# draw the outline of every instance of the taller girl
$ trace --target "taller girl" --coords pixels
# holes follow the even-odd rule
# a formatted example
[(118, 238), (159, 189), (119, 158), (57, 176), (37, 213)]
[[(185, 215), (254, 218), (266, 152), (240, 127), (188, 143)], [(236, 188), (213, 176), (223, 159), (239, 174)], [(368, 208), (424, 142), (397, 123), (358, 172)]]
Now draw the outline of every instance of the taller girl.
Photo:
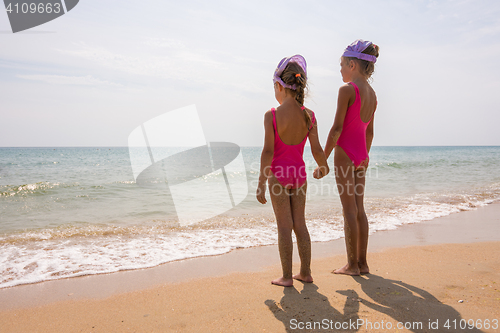
[[(374, 65), (379, 55), (379, 47), (368, 41), (357, 40), (346, 48), (341, 58), (341, 73), (343, 82), (347, 83), (339, 88), (338, 103), (334, 123), (330, 131), (325, 148), (327, 158), (335, 147), (334, 163), (336, 180), (343, 209), (344, 219), (344, 228), (348, 263), (343, 267), (333, 271), (337, 274), (357, 275), (369, 273), (369, 268), (367, 262), (367, 249), (369, 230), (368, 223), (364, 208), (365, 171), (368, 166), (370, 149), (374, 134), (374, 115), (377, 105), (377, 98), (375, 92), (368, 82), (374, 70)], [(320, 173), (319, 169), (316, 173)]]

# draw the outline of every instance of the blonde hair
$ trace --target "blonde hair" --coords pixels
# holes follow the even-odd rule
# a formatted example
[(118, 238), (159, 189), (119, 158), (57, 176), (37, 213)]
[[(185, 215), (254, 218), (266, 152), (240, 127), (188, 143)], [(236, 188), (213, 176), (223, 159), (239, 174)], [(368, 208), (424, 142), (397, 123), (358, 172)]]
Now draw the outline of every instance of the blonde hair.
[[(343, 57), (341, 58), (347, 62), (347, 63), (352, 60), (357, 62), (358, 63), (360, 67), (360, 71), (365, 77), (370, 78), (373, 74), (375, 69), (375, 65), (373, 62), (360, 59), (353, 57)], [(372, 55), (378, 58), (379, 54), (379, 46), (374, 44), (369, 45), (366, 49), (362, 51), (362, 53)]]

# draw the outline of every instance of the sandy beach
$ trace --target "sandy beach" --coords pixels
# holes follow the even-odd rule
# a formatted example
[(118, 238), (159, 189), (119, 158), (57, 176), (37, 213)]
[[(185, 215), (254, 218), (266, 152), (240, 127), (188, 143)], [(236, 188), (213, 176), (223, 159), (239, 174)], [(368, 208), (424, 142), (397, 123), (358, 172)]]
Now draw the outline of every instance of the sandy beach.
[(281, 274), (277, 246), (270, 246), (239, 250), (224, 255), (179, 261), (148, 269), (74, 278), (0, 289), (0, 332), (302, 332), (338, 331), (343, 332), (456, 332), (500, 332), (500, 203), (496, 202), (473, 211), (466, 211), (414, 225), (405, 225), (395, 230), (378, 232), (371, 236), (369, 246), (369, 260), (371, 274), (358, 277), (333, 275), (331, 271), (345, 263), (344, 240), (313, 244), (312, 274), (315, 280), (312, 284), (295, 283), (291, 288), (273, 286), (269, 282)]

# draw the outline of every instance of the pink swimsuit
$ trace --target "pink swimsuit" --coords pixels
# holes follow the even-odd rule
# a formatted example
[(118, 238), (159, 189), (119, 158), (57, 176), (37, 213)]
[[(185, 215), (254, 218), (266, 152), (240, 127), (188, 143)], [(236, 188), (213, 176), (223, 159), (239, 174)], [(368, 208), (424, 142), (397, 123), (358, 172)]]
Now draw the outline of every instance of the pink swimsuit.
[[(271, 170), (281, 185), (286, 188), (300, 188), (306, 183), (306, 177), (305, 164), (303, 160), (303, 153), (305, 144), (309, 133), (308, 132), (302, 142), (296, 145), (288, 145), (283, 142), (279, 136), (276, 123), (275, 108), (271, 109), (273, 116), (273, 123), (275, 134), (273, 159), (271, 165)], [(315, 119), (314, 112), (312, 115), (312, 122), (314, 125)], [(301, 110), (305, 109), (302, 105)], [(309, 131), (312, 127), (312, 124), (309, 129)]]
[(366, 142), (366, 129), (373, 118), (373, 114), (368, 122), (363, 122), (360, 115), (361, 102), (358, 88), (354, 83), (350, 82), (350, 83), (355, 89), (356, 94), (355, 101), (348, 109), (345, 117), (341, 134), (336, 144), (342, 148), (353, 163), (356, 169), (362, 166), (367, 167), (369, 160)]

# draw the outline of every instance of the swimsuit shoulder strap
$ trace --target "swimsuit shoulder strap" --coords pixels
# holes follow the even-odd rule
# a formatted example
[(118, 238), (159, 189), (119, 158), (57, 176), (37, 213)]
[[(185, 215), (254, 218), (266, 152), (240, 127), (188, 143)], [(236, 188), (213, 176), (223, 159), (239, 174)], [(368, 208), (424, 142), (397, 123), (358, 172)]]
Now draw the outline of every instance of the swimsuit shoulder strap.
[(349, 84), (350, 84), (355, 88), (356, 94), (359, 94), (359, 89), (355, 83), (353, 82), (349, 82)]

